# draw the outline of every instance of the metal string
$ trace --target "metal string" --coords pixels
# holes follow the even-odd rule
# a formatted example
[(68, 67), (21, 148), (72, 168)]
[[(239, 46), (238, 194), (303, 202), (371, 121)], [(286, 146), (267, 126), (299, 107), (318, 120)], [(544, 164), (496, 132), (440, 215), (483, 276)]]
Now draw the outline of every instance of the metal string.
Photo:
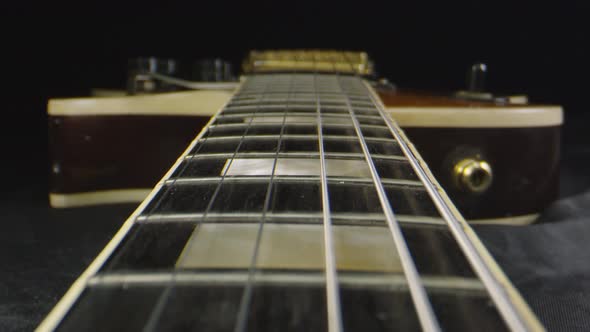
[(392, 122), (387, 116), (376, 96), (369, 94), (393, 136), (398, 142), (404, 154), (412, 166), (416, 174), (423, 184), (461, 249), (486, 288), (508, 326), (514, 331), (527, 331), (533, 329), (535, 325), (525, 321), (520, 315), (522, 312), (509, 296), (507, 287), (490, 268), (476, 248), (472, 240), (469, 238), (460, 222), (443, 199), (435, 186), (431, 181), (426, 173)]
[(326, 167), (324, 148), (322, 122), (320, 99), (319, 89), (317, 89), (317, 75), (314, 74), (314, 87), (316, 91), (316, 97), (317, 109), (316, 113), (317, 121), (318, 145), (320, 160), (320, 172), (322, 200), (323, 223), (324, 243), (325, 267), (328, 322), (328, 330), (331, 332), (338, 332), (342, 331), (342, 324), (339, 289), (337, 281), (337, 275), (335, 257), (333, 250), (333, 246), (331, 218), (331, 213), (330, 209)]
[[(171, 280), (156, 304), (150, 315), (150, 318), (142, 330), (145, 332), (150, 332), (155, 331), (159, 319), (162, 314), (166, 304), (169, 300), (175, 289), (176, 283), (177, 271), (175, 268), (172, 272)], [(218, 184), (212, 196), (209, 201), (201, 220), (196, 223), (203, 223), (205, 220), (220, 190), (228, 170), (230, 169), (232, 163), (247, 135), (255, 116), (258, 111), (258, 107), (250, 119), (246, 128), (227, 166), (224, 171)], [(199, 227), (196, 227), (191, 236), (187, 242), (187, 247), (185, 247), (185, 251), (187, 251), (193, 243), (192, 238), (198, 234)], [(262, 94), (263, 99), (269, 84), (266, 81)]]
[(287, 116), (294, 78), (292, 75), (289, 82), (288, 94), (286, 99), (284, 112), (280, 134), (278, 140), (272, 168), (268, 186), (267, 187), (263, 209), (258, 228), (256, 237), (256, 241), (254, 250), (248, 273), (248, 279), (240, 303), (236, 324), (234, 330), (236, 332), (244, 332), (247, 328), (247, 319), (251, 303), (253, 289), (253, 285), (255, 277), (256, 265), (263, 229), (266, 219), (266, 215), (269, 209), (271, 198), (272, 189), (275, 172), (284, 133)]
[[(333, 250), (333, 244), (331, 228), (331, 220), (326, 172), (325, 157), (323, 142), (322, 123), (320, 99), (317, 89), (317, 76), (314, 76), (314, 86), (316, 90), (318, 137), (322, 191), (322, 201), (324, 225), (324, 246), (326, 265), (326, 288), (328, 311), (329, 331), (341, 331), (342, 327), (339, 295), (337, 283), (337, 275)], [(338, 76), (337, 82), (345, 97), (353, 123), (371, 171), (384, 211), (398, 250), (401, 257), (403, 251), (399, 247), (399, 242), (405, 248), (407, 256), (416, 276), (417, 274), (397, 222), (388, 201), (364, 139), (360, 130), (360, 126), (352, 110), (349, 97), (343, 90)], [(252, 282), (256, 259), (264, 221), (264, 214), (258, 230), (256, 246), (248, 282), (241, 302), (236, 331), (244, 331), (252, 290)], [(165, 304), (170, 296), (175, 283), (173, 271), (173, 280), (158, 302), (150, 320), (144, 329), (146, 331), (153, 331), (164, 308)], [(205, 219), (220, 189), (226, 174), (251, 126), (254, 117), (252, 117), (220, 181), (207, 207), (202, 219)], [(265, 209), (263, 213), (267, 210), (270, 202), (270, 193), (278, 156), (286, 119), (287, 111), (285, 110), (283, 117), (283, 121), (271, 177), (265, 200)], [(433, 314), (423, 288), (418, 280), (418, 287), (421, 287), (426, 304), (430, 310), (430, 317), (434, 319), (434, 323), (429, 330), (435, 330), (439, 327)], [(406, 275), (414, 299), (414, 295), (411, 278), (402, 258), (402, 264), (406, 271)], [(423, 310), (419, 309), (419, 302), (414, 300), (418, 314), (422, 321), (420, 314)], [(398, 236), (402, 241), (396, 241), (395, 229), (396, 225)], [(269, 84), (267, 80), (265, 90)], [(428, 326), (423, 323), (423, 327)]]
[[(322, 211), (324, 243), (325, 276), (326, 280), (326, 297), (328, 321), (328, 330), (331, 332), (342, 332), (342, 319), (340, 297), (335, 257), (333, 249), (332, 226), (331, 212), (330, 208), (324, 145), (323, 134), (323, 128), (321, 108), (321, 90), (318, 86), (318, 77), (316, 71), (313, 77), (313, 85), (316, 95), (316, 111), (317, 125), (318, 143), (320, 166), (321, 193), (322, 199)], [(335, 64), (332, 62), (333, 70), (335, 71)]]
[[(150, 202), (150, 203), (154, 202), (154, 205), (151, 210), (144, 214), (142, 210), (140, 216), (149, 217), (154, 213), (151, 212), (158, 209), (167, 193), (170, 189), (168, 188), (174, 187), (179, 176), (172, 178), (172, 182), (166, 185), (166, 188), (162, 188), (159, 190), (164, 190), (164, 193), (155, 201)], [(190, 152), (191, 155), (194, 155), (198, 153), (206, 143), (210, 136), (208, 134), (203, 140), (198, 143), (194, 152)], [(175, 173), (181, 175), (187, 168), (189, 163), (186, 158), (178, 167)], [(140, 232), (135, 232), (129, 236), (129, 239), (125, 240), (129, 243), (133, 243), (136, 239), (139, 233)], [(116, 255), (111, 263), (114, 267), (120, 259), (121, 255)], [(133, 221), (136, 223), (137, 219)]]
[[(366, 160), (368, 164), (379, 199), (397, 251), (399, 255), (401, 264), (403, 268), (414, 305), (423, 330), (428, 331), (440, 331), (440, 327), (433, 310), (410, 253), (393, 210), (390, 204), (382, 183), (373, 161), (359, 124), (351, 105), (349, 96), (345, 92), (346, 100), (356, 133), (358, 137)], [(338, 75), (337, 80), (340, 89), (342, 90), (341, 78)]]

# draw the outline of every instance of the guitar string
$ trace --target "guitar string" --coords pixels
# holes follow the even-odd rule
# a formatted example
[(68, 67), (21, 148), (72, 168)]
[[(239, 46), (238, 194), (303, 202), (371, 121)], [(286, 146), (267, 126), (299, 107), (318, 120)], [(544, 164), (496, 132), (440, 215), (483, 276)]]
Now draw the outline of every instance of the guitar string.
[[(346, 93), (346, 101), (353, 124), (371, 173), (376, 190), (389, 228), (404, 271), (412, 299), (422, 328), (426, 331), (440, 331), (440, 327), (434, 313), (430, 302), (419, 276), (397, 220), (387, 196), (380, 178), (373, 161), (358, 120), (355, 116), (349, 97)], [(341, 80), (338, 76), (338, 83), (341, 89), (343, 89)]]
[[(335, 257), (333, 249), (333, 245), (331, 218), (331, 213), (329, 199), (325, 156), (323, 136), (322, 120), (320, 98), (319, 93), (317, 96), (317, 124), (318, 144), (320, 159), (320, 172), (322, 203), (323, 221), (325, 268), (327, 305), (328, 323), (328, 330), (331, 332), (338, 332), (342, 331), (342, 322), (339, 291), (336, 267)], [(317, 73), (314, 77), (314, 85), (317, 90)]]
[[(179, 175), (172, 178), (172, 182), (167, 184), (165, 188), (159, 189), (164, 191), (162, 195), (154, 202), (153, 200), (149, 203), (155, 202), (153, 206), (147, 213), (143, 213), (145, 210), (139, 215), (145, 217), (151, 217), (153, 221), (157, 222), (158, 217), (154, 218), (152, 217), (153, 211), (157, 210), (162, 203), (164, 197), (166, 196), (170, 189), (174, 187), (177, 181), (184, 172), (192, 159), (191, 157), (190, 160), (185, 159), (178, 167), (177, 171), (174, 172)], [(195, 155), (199, 153), (202, 148), (207, 142), (210, 136), (211, 135), (207, 135), (196, 147), (197, 148), (190, 152), (191, 155)], [(122, 256), (121, 254), (116, 254), (111, 262), (105, 261), (105, 265), (107, 263), (112, 266), (116, 266), (120, 260)], [(137, 238), (140, 232), (136, 231), (129, 235), (129, 238), (125, 241), (132, 244)], [(137, 217), (135, 221), (134, 219), (134, 224), (137, 224)], [(102, 277), (99, 273), (98, 278)]]
[[(277, 156), (275, 156), (275, 161), (273, 165), (273, 168), (271, 176), (271, 182), (269, 185), (269, 187), (272, 183), (272, 179), (274, 175), (274, 171), (276, 166), (276, 160)], [(247, 128), (242, 137), (242, 141), (243, 140), (250, 127), (252, 124), (252, 120), (251, 118)], [(285, 115), (283, 117), (283, 123), (282, 121), (283, 126), (281, 129), (281, 136), (279, 136), (279, 141), (282, 137), (282, 134), (284, 129), (286, 112), (285, 111)], [(209, 203), (208, 208), (205, 213), (203, 217), (204, 220), (205, 216), (209, 210), (210, 205), (214, 202), (214, 198), (213, 196)], [(319, 131), (318, 136), (320, 136), (321, 134), (321, 117), (319, 117), (319, 123), (318, 121)], [(229, 165), (231, 165), (231, 163), (235, 157), (236, 154), (239, 148), (239, 145), (238, 146), (231, 160), (230, 161)], [(195, 153), (196, 153), (202, 148), (203, 144), (200, 144)], [(360, 124), (359, 127), (355, 126), (355, 130), (357, 130), (357, 134), (358, 134), (360, 129)], [(158, 207), (162, 200), (162, 198), (160, 198), (160, 199), (155, 206)], [(350, 108), (350, 99), (351, 98), (347, 97), (349, 106)], [(258, 242), (259, 240), (260, 234), (258, 234), (257, 242), (257, 246), (258, 246)], [(320, 154), (323, 160), (325, 154), (321, 153)], [(174, 184), (177, 179), (178, 178), (174, 178), (172, 184)], [(184, 165), (183, 166), (182, 170), (183, 170), (188, 166)], [(276, 150), (280, 149), (280, 140), (279, 142), (279, 146)], [(201, 143), (205, 143), (207, 139), (207, 136), (204, 141)], [(217, 188), (218, 190), (219, 189), (221, 185), (221, 182)], [(230, 166), (226, 167), (226, 173), (229, 168), (229, 167)], [(262, 232), (262, 226), (260, 226), (260, 232)], [(216, 190), (214, 195), (215, 195), (219, 192)], [(225, 172), (223, 177), (222, 176), (222, 181), (225, 176)], [(322, 142), (322, 139), (317, 138), (320, 140), (318, 141)], [(352, 115), (352, 109), (350, 109), (351, 113)], [(265, 207), (266, 205), (266, 198), (265, 200)], [(323, 147), (323, 144), (319, 145)], [(324, 170), (324, 176), (325, 174), (325, 168)], [(151, 212), (147, 214), (150, 215)], [(239, 144), (241, 144), (241, 140), (240, 142)], [(267, 193), (268, 195), (268, 191), (267, 189)], [(319, 113), (319, 108), (318, 111)], [(254, 114), (256, 113), (255, 111)]]
[(420, 180), (424, 183), (425, 188), (434, 203), (459, 246), (474, 270), (485, 286), (491, 298), (507, 324), (512, 331), (526, 331), (534, 329), (538, 327), (537, 323), (529, 321), (525, 321), (521, 311), (511, 298), (508, 287), (500, 280), (498, 280), (498, 273), (502, 279), (502, 274), (492, 270), (481, 254), (475, 246), (474, 241), (470, 239), (460, 222), (443, 198), (435, 186), (430, 180), (428, 175), (403, 139), (401, 134), (391, 120), (386, 117), (386, 113), (383, 107), (378, 100), (376, 95), (370, 94), (371, 98), (384, 118), (385, 122), (395, 139), (398, 140), (400, 147)]
[[(157, 202), (155, 202), (154, 207), (147, 213), (147, 217), (151, 215), (153, 211), (157, 210), (160, 206), (164, 198), (170, 189), (173, 188), (177, 181), (181, 176), (187, 168), (190, 162), (192, 161), (193, 157), (188, 160), (185, 159), (178, 169), (177, 174), (179, 175), (174, 177), (164, 193), (159, 198)], [(207, 135), (202, 141), (200, 141), (194, 150), (190, 152), (191, 156), (197, 155), (201, 150), (208, 142), (211, 135)], [(235, 98), (235, 94), (231, 99), (233, 100)], [(209, 128), (207, 128), (207, 132), (209, 132)], [(247, 130), (247, 127), (244, 129)]]
[[(215, 200), (218, 194), (229, 169), (236, 156), (250, 129), (258, 109), (257, 108), (253, 115), (249, 120), (248, 126), (246, 127), (241, 139), (237, 145), (233, 154), (224, 170), (220, 180), (216, 188), (209, 201), (205, 211), (200, 221), (198, 221), (194, 231), (189, 239), (183, 252), (189, 251), (192, 245), (194, 237), (198, 234), (199, 230), (198, 224), (204, 223), (208, 213), (212, 207)], [(150, 317), (143, 329), (144, 332), (151, 332), (155, 331), (158, 323), (166, 305), (169, 301), (175, 289), (177, 270), (175, 267), (172, 272), (172, 277), (156, 304), (150, 315)], [(268, 82), (264, 87), (262, 94), (263, 99), (268, 88)]]
[[(329, 209), (329, 204), (327, 210), (324, 204), (324, 227), (326, 259), (326, 270), (328, 278), (327, 290), (328, 294), (333, 293), (329, 297), (329, 304), (332, 303), (333, 308), (335, 305), (339, 306), (339, 300), (334, 298), (334, 296), (338, 296), (337, 287), (335, 284), (335, 273), (331, 273), (330, 271), (336, 271), (333, 267), (334, 263), (331, 240), (331, 235)], [(323, 153), (323, 139), (321, 129), (321, 117), (319, 114), (319, 105), (318, 108), (318, 138), (320, 145), (320, 149), (322, 176), (322, 187), (326, 187), (322, 189), (323, 200), (327, 203), (327, 187), (325, 179), (325, 158)], [(337, 319), (335, 324), (335, 317), (339, 317), (339, 310), (332, 308), (330, 311), (329, 316), (331, 316), (331, 325), (337, 328), (333, 331), (338, 331), (340, 327), (339, 319)], [(214, 198), (213, 197), (209, 204), (206, 212), (209, 210)], [(217, 188), (214, 197), (217, 194), (221, 184)], [(243, 140), (246, 133), (245, 133), (239, 145), (240, 145)], [(245, 129), (247, 133), (249, 128)], [(284, 124), (285, 117), (284, 116), (283, 123)], [(249, 124), (251, 125), (252, 118)], [(351, 110), (351, 117), (353, 114)], [(330, 263), (330, 256), (332, 263)], [(275, 167), (276, 165), (276, 159), (275, 161)], [(330, 269), (329, 266), (333, 266)], [(236, 153), (239, 148), (238, 146)], [(347, 99), (349, 101), (348, 96)]]
[[(328, 220), (328, 223), (324, 222), (324, 225), (329, 225), (323, 230), (326, 238), (326, 248), (330, 248), (326, 252), (327, 269), (326, 270), (328, 277), (330, 274), (331, 269), (328, 269), (330, 259), (327, 257), (332, 257), (332, 263), (333, 261), (333, 251), (329, 256), (328, 254), (332, 251), (331, 242), (331, 231), (329, 226), (330, 221), (324, 216), (324, 220)], [(335, 283), (336, 278), (334, 276), (331, 281), (329, 276), (328, 279), (328, 285), (327, 283), (328, 294), (332, 293), (332, 295), (328, 295), (328, 303), (332, 303), (332, 307), (339, 306), (339, 300), (334, 298), (334, 296), (338, 296), (337, 287)], [(322, 157), (323, 175), (325, 178), (325, 158), (323, 153), (323, 138), (321, 135), (321, 116), (319, 116), (319, 127), (318, 138), (320, 143), (321, 148), (320, 155)], [(235, 157), (235, 153), (239, 150), (239, 146), (242, 142), (248, 130), (251, 125), (252, 119), (251, 119), (248, 127), (242, 138), (234, 155), (230, 161), (230, 165)], [(339, 310), (333, 308), (329, 309), (330, 313), (329, 316), (334, 317), (339, 317)], [(219, 190), (221, 182), (210, 202), (206, 212), (210, 209), (212, 203)], [(338, 328), (333, 331), (338, 331), (340, 325), (339, 320), (335, 320), (339, 323), (334, 323), (334, 318), (331, 318), (331, 326), (338, 326)], [(323, 192), (324, 201), (328, 202), (327, 201), (327, 187), (325, 190), (325, 196)], [(324, 206), (324, 211), (328, 211), (328, 217), (329, 219), (329, 206), (327, 210)], [(283, 123), (284, 127), (285, 115), (287, 114), (284, 114)], [(349, 106), (350, 107), (349, 99), (346, 95)], [(226, 171), (230, 168), (227, 166)], [(274, 173), (274, 165), (273, 167), (273, 175)], [(326, 184), (322, 184), (323, 187)], [(338, 312), (335, 315), (334, 312)], [(317, 111), (319, 112), (319, 107)], [(282, 127), (281, 131), (284, 129)]]
[[(335, 276), (333, 247), (331, 233), (331, 228), (329, 203), (327, 187), (326, 175), (325, 158), (321, 159), (321, 171), (323, 175), (322, 189), (323, 193), (323, 205), (324, 217), (327, 218), (324, 224), (325, 243), (326, 271), (328, 283), (327, 288), (329, 325), (330, 331), (341, 331), (341, 317), (339, 295)], [(235, 331), (244, 331), (245, 327), (247, 310), (244, 303), (249, 304), (251, 293), (252, 285), (251, 278), (242, 300), (238, 322)], [(320, 98), (316, 88), (317, 75), (313, 75), (313, 80), (316, 93), (316, 108), (318, 123), (318, 147), (320, 151), (319, 155), (323, 157), (325, 155), (323, 151), (322, 126), (320, 110)], [(257, 239), (257, 245), (251, 266), (250, 276), (253, 276), (253, 272), (257, 255), (260, 238), (264, 221), (262, 219)], [(283, 126), (281, 130), (283, 132), (286, 119), (286, 112), (283, 121)], [(267, 204), (270, 198), (270, 191), (267, 191)]]
[[(121, 256), (116, 255), (116, 251), (124, 248), (124, 243), (128, 243), (136, 239), (139, 232), (131, 232), (132, 228), (137, 224), (138, 219), (149, 204), (154, 198), (150, 192), (150, 202), (143, 202), (139, 205), (143, 207), (141, 212), (134, 212), (133, 215), (136, 215), (129, 227), (123, 226), (99, 255), (90, 265), (59, 302), (55, 307), (41, 323), (39, 329), (47, 330), (54, 329), (62, 322), (65, 316), (71, 314), (71, 309), (81, 298), (82, 294), (75, 288), (78, 282), (81, 282), (83, 277), (92, 269), (93, 278), (100, 281), (108, 273), (101, 273), (107, 264), (114, 266), (120, 261)], [(220, 109), (207, 123), (210, 124), (215, 121), (221, 111)], [(132, 272), (124, 271), (120, 271), (121, 275), (132, 275)], [(100, 257), (109, 249), (110, 253), (107, 257)], [(63, 305), (66, 301), (70, 302), (69, 308), (65, 308)], [(88, 282), (82, 288), (83, 291), (89, 287)], [(198, 133), (197, 138), (201, 137), (204, 133), (202, 131)], [(111, 245), (117, 238), (117, 242), (112, 248)], [(151, 216), (149, 212), (143, 216)], [(189, 144), (189, 146), (194, 145), (194, 141)], [(78, 293), (70, 297), (72, 293)], [(67, 310), (61, 310), (62, 306)], [(180, 169), (180, 165), (175, 169)], [(159, 182), (156, 187), (161, 184)]]
[(273, 188), (273, 182), (282, 142), (283, 135), (285, 130), (287, 115), (289, 108), (294, 76), (290, 76), (289, 86), (285, 106), (279, 137), (277, 143), (273, 164), (269, 181), (266, 192), (263, 209), (256, 236), (256, 240), (254, 249), (248, 273), (248, 279), (240, 301), (240, 304), (234, 330), (236, 332), (244, 332), (247, 328), (247, 320), (250, 309), (252, 299), (253, 285), (255, 277), (256, 266), (264, 225), (266, 221), (266, 215), (269, 209)]
[[(323, 134), (323, 125), (321, 107), (321, 89), (319, 86), (317, 72), (315, 72), (313, 78), (313, 85), (316, 92), (316, 110), (318, 143), (320, 167), (320, 178), (321, 185), (323, 230), (324, 240), (324, 263), (326, 290), (326, 298), (328, 321), (328, 330), (331, 332), (342, 332), (342, 316), (335, 256), (333, 249), (334, 247), (332, 233), (331, 211), (329, 199), (325, 153)], [(332, 62), (333, 71), (336, 72), (335, 64)]]

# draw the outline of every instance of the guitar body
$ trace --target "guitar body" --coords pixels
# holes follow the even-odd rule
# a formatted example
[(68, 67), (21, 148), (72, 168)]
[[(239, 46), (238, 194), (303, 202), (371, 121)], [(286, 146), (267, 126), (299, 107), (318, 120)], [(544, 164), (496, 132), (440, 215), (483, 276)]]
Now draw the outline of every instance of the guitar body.
[[(515, 224), (525, 224), (534, 221), (539, 212), (557, 197), (562, 109), (557, 106), (518, 104), (495, 104), (491, 102), (469, 101), (447, 97), (396, 91), (382, 87), (378, 91), (383, 103), (417, 148), (438, 180), (467, 219), (473, 222), (499, 222)], [(138, 202), (144, 199), (161, 175), (184, 149), (195, 135), (231, 95), (231, 91), (193, 91), (137, 96), (96, 97), (76, 99), (50, 100), (49, 107), (50, 146), (52, 159), (50, 204), (54, 207), (65, 207), (123, 202)], [(456, 184), (454, 168), (457, 163), (466, 158), (486, 160), (492, 168), (493, 178), (489, 187), (482, 192), (468, 191)]]

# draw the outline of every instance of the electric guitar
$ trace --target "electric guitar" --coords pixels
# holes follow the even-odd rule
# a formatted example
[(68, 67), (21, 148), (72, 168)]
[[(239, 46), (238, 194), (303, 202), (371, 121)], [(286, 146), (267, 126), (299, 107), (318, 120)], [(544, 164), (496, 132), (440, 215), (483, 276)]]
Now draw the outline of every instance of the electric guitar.
[[(531, 223), (557, 196), (562, 111), (560, 106), (530, 104), (521, 96), (495, 96), (476, 87), (453, 96), (436, 95), (397, 89), (388, 84), (370, 81), (388, 114), (392, 115), (417, 148), (437, 179), (469, 222), (500, 222), (512, 224)], [(145, 71), (132, 75), (130, 89), (135, 95), (50, 100), (48, 108), (51, 153), (52, 157), (50, 203), (54, 208), (123, 202), (141, 202), (161, 176), (213, 114), (231, 98), (237, 83), (199, 83), (187, 82), (155, 72), (153, 62)], [(296, 70), (310, 64), (311, 52), (275, 51), (271, 52), (253, 52), (243, 63), (246, 72), (255, 66), (259, 70)], [(349, 56), (355, 67), (362, 66), (362, 76), (374, 76), (371, 64), (365, 53), (325, 52), (321, 61), (317, 59), (312, 65), (326, 73), (347, 68)]]
[[(315, 63), (330, 55), (317, 51), (308, 65), (300, 65), (295, 72), (278, 66), (250, 68), (228, 100), (208, 122), (86, 271), (80, 276), (39, 327), (37, 331), (209, 331), (367, 331), (414, 330), (543, 331), (542, 326), (445, 193), (418, 152), (384, 106), (376, 91), (352, 63), (328, 71)], [(158, 148), (152, 146), (153, 158), (157, 158)]]

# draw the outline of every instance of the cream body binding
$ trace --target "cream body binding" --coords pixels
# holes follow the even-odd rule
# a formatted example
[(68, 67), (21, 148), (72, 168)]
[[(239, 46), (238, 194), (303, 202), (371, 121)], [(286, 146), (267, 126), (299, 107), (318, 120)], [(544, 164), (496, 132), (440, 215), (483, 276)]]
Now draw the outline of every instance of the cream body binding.
[[(163, 115), (211, 116), (232, 97), (232, 92), (227, 90), (204, 90), (133, 96), (121, 96), (120, 92), (107, 90), (96, 90), (94, 93), (103, 97), (56, 99), (50, 100), (48, 106), (48, 114), (54, 116), (86, 116), (109, 115)], [(507, 108), (497, 107), (386, 107), (400, 127), (460, 127), (497, 128), (557, 126), (563, 124), (563, 111), (560, 106), (548, 105), (520, 105)]]

